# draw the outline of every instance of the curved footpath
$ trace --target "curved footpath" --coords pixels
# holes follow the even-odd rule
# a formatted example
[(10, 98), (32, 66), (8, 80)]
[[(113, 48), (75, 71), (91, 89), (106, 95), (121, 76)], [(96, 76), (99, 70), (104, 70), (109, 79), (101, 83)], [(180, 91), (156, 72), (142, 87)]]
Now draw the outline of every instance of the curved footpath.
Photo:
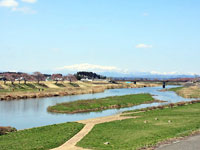
[[(123, 120), (125, 119), (136, 118), (140, 116), (129, 117), (129, 116), (120, 116), (122, 115), (121, 113), (119, 114), (105, 117), (101, 117), (92, 119), (77, 121), (80, 123), (85, 124), (84, 128), (78, 133), (64, 144), (57, 148), (51, 149), (54, 150), (90, 150), (79, 147), (77, 147), (76, 144), (88, 134), (93, 128), (96, 124), (97, 124), (114, 121), (117, 120)], [(151, 148), (149, 149), (162, 150), (200, 150), (200, 134), (195, 135), (184, 138), (180, 138), (179, 140), (175, 140), (172, 144), (171, 142), (167, 144), (162, 144), (156, 148)], [(139, 112), (134, 112), (137, 113)], [(124, 115), (124, 113), (122, 114)], [(127, 112), (126, 114), (128, 114)]]
[(77, 122), (81, 123), (86, 125), (85, 126), (82, 130), (69, 140), (65, 143), (59, 147), (54, 149), (51, 150), (89, 150), (87, 149), (81, 148), (76, 146), (77, 143), (85, 136), (89, 133), (96, 124), (118, 120), (130, 119), (131, 118), (135, 118), (137, 117), (133, 117), (121, 116), (121, 114), (118, 114), (116, 115), (104, 117), (101, 117), (93, 119), (84, 120), (80, 121)]

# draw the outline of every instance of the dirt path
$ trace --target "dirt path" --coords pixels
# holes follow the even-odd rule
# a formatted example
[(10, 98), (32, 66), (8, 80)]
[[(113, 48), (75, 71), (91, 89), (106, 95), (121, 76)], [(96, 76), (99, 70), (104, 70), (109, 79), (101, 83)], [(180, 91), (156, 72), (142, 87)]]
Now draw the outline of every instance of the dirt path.
[(131, 117), (123, 116), (119, 116), (122, 114), (119, 114), (111, 116), (97, 118), (93, 119), (83, 120), (77, 122), (85, 124), (85, 126), (82, 130), (69, 140), (65, 143), (59, 147), (52, 150), (86, 150), (88, 149), (84, 149), (76, 146), (77, 143), (85, 136), (89, 133), (96, 124), (118, 120), (122, 120), (132, 118), (137, 118), (135, 117)]

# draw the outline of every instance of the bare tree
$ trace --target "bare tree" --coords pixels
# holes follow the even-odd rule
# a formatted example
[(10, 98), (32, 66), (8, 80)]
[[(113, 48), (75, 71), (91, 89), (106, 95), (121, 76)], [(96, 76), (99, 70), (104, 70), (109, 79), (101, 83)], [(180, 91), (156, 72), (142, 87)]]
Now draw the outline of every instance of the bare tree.
[(16, 79), (19, 83), (20, 84), (23, 78), (22, 79), (22, 74), (16, 74), (14, 75), (15, 81)]
[(15, 78), (13, 74), (6, 74), (5, 77), (7, 81), (11, 81), (12, 86), (13, 85), (15, 80)]
[(34, 77), (26, 73), (23, 73), (22, 76), (22, 80), (24, 80), (24, 84), (26, 84), (27, 81), (34, 81)]
[(45, 79), (45, 77), (42, 73), (38, 72), (34, 72), (33, 75), (37, 81), (38, 85), (40, 81), (44, 81)]
[(63, 79), (63, 78), (62, 74), (53, 74), (52, 76), (52, 80), (57, 82), (56, 83), (57, 85), (58, 81), (64, 80)]
[(199, 75), (198, 74), (194, 74), (194, 78), (193, 82), (195, 83), (199, 81)]
[(4, 80), (3, 78), (4, 84), (5, 85), (7, 83), (5, 82), (9, 80), (8, 74), (4, 74)]
[(68, 74), (68, 75), (64, 77), (64, 79), (69, 81), (70, 83), (73, 82), (77, 81), (77, 79), (74, 75), (70, 74)]
[(7, 79), (5, 78), (3, 80), (4, 82), (4, 86), (6, 83)]

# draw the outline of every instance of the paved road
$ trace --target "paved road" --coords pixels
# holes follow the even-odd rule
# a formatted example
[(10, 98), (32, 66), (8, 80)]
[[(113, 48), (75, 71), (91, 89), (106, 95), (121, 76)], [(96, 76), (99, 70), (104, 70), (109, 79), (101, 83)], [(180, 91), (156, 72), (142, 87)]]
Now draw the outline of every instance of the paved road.
[(196, 135), (180, 141), (178, 141), (174, 143), (166, 145), (163, 145), (156, 149), (157, 150), (200, 150), (200, 135)]

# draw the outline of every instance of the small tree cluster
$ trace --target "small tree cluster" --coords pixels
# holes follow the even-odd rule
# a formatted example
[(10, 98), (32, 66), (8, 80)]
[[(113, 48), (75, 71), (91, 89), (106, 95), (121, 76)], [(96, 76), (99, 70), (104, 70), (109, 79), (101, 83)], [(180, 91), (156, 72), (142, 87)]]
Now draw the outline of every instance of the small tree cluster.
[(101, 75), (95, 74), (97, 73), (83, 71), (81, 72), (77, 72), (77, 74), (75, 74), (76, 78), (79, 80), (87, 78), (90, 79), (106, 79), (106, 77)]
[(6, 84), (6, 81), (10, 81), (13, 85), (15, 81), (19, 81), (19, 84), (22, 78), (22, 73), (8, 73), (10, 72), (6, 73), (3, 74), (4, 78), (4, 84)]
[(64, 76), (64, 80), (66, 80), (70, 82), (70, 83), (73, 82), (77, 81), (77, 80), (76, 76), (75, 76), (71, 74), (70, 74), (66, 76)]
[(39, 85), (40, 80), (41, 81), (45, 81), (45, 77), (44, 74), (43, 74), (39, 72), (34, 72), (33, 75)]
[(37, 72), (32, 75), (25, 73), (9, 72), (5, 72), (7, 73), (1, 73), (1, 76), (3, 76), (3, 80), (5, 85), (7, 81), (10, 81), (12, 85), (13, 84), (14, 84), (15, 81), (18, 81), (20, 85), (21, 81), (25, 81), (24, 82), (25, 85), (27, 81), (38, 81), (38, 84), (40, 80), (41, 81), (45, 79), (43, 74), (42, 74), (38, 72)]

